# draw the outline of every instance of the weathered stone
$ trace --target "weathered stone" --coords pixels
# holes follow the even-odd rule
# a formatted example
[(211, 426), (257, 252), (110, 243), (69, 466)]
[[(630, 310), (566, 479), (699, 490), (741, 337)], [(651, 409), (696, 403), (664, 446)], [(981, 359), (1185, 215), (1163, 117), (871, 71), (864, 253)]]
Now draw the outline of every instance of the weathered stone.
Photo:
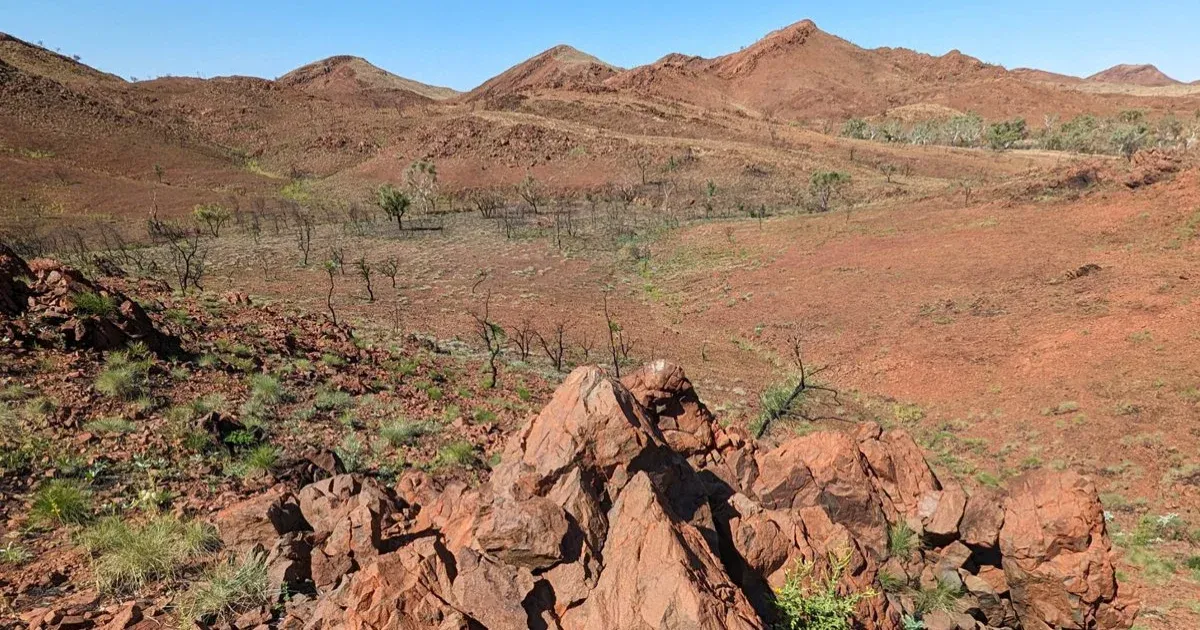
[(969, 497), (959, 527), (959, 537), (966, 544), (979, 549), (988, 550), (994, 549), (998, 543), (999, 532), (1003, 524), (1004, 514), (1001, 498), (990, 492), (980, 492)]
[(1013, 604), (1023, 627), (1029, 630), (1056, 628), (1095, 628), (1105, 630), (1129, 627), (1136, 607), (1131, 604), (1116, 606), (1118, 591), (1102, 509), (1093, 485), (1074, 472), (1031, 471), (1015, 481), (1004, 504), (1005, 516), (999, 539), (1003, 569), (1009, 585)]

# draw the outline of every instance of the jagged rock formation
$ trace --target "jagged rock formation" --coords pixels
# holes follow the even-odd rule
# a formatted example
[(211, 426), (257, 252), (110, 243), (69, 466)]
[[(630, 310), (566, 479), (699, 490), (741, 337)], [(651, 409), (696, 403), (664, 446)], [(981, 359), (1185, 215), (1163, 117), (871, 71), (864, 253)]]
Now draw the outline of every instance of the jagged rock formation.
[[(87, 348), (104, 351), (122, 348), (133, 342), (143, 342), (152, 353), (173, 354), (179, 351), (179, 340), (157, 329), (145, 311), (138, 303), (114, 288), (92, 281), (76, 270), (53, 260), (39, 259), (27, 264), (8, 247), (0, 242), (0, 335), (16, 343), (58, 343), (71, 348)], [(91, 299), (91, 309), (80, 308), (80, 303), (84, 296)]]
[[(1101, 508), (1093, 485), (1073, 473), (1034, 472), (1018, 479), (1007, 496), (967, 495), (960, 486), (940, 483), (908, 435), (866, 424), (855, 434), (817, 433), (762, 451), (740, 429), (717, 425), (680, 368), (660, 361), (618, 382), (595, 368), (579, 368), (567, 378), (545, 409), (509, 441), (502, 462), (486, 485), (473, 489), (456, 482), (439, 489), (424, 473), (407, 474), (393, 491), (353, 475), (339, 475), (311, 484), (294, 495), (282, 491), (224, 511), (218, 524), (231, 544), (269, 548), (275, 581), (316, 584), (316, 598), (293, 597), (280, 627), (313, 629), (518, 628), (591, 629), (703, 628), (716, 630), (768, 628), (777, 620), (771, 593), (800, 562), (826, 567), (832, 557), (849, 557), (840, 585), (846, 592), (879, 589), (880, 574), (929, 587), (940, 582), (963, 590), (959, 608), (925, 615), (929, 628), (1127, 628), (1138, 607), (1117, 585)], [(898, 629), (903, 615), (916, 613), (911, 593), (891, 592), (863, 599), (855, 617), (865, 628)], [(903, 557), (889, 549), (889, 526), (905, 522), (924, 543)]]

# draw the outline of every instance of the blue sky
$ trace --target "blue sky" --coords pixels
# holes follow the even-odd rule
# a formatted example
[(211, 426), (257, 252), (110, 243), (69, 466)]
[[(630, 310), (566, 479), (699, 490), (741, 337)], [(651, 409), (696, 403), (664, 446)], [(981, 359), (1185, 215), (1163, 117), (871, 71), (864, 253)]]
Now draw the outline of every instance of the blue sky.
[(0, 30), (83, 58), (85, 63), (124, 76), (150, 77), (164, 74), (212, 76), (234, 74), (274, 77), (300, 65), (335, 54), (357, 54), (390, 71), (424, 82), (466, 89), (551, 46), (564, 42), (625, 68), (652, 61), (671, 51), (710, 56), (738, 50), (770, 31), (808, 17), (823, 29), (866, 47), (902, 46), (937, 55), (955, 49), (1007, 67), (1030, 66), (1084, 76), (1118, 63), (1151, 63), (1184, 82), (1200, 79), (1200, 3), (1196, 0), (1149, 0), (1133, 3), (1104, 0), (1013, 0), (1006, 2), (919, 0), (843, 0), (836, 2), (735, 2), (709, 0), (494, 2), (460, 0), (385, 2), (174, 0), (0, 0)]

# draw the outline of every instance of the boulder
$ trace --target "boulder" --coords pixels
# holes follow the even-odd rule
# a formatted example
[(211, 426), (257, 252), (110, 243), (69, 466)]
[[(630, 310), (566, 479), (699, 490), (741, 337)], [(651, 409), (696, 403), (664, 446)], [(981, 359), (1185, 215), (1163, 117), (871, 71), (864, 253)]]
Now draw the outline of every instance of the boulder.
[(954, 484), (939, 490), (928, 491), (922, 498), (918, 505), (918, 514), (926, 541), (936, 546), (948, 544), (957, 539), (959, 526), (967, 503), (967, 495), (960, 485)]
[(706, 542), (698, 530), (674, 516), (645, 473), (638, 473), (624, 490), (609, 512), (610, 531), (603, 550), (604, 566), (596, 586), (583, 604), (566, 612), (561, 619), (564, 630), (608, 630), (613, 629), (648, 630), (662, 628), (723, 629), (742, 629), (765, 628), (741, 590), (730, 581), (717, 557), (708, 551)]
[(991, 492), (980, 492), (969, 497), (967, 501), (959, 528), (959, 538), (966, 544), (974, 548), (982, 550), (994, 550), (998, 543), (999, 533), (1004, 521), (1004, 511), (1002, 506), (1001, 497)]
[(657, 427), (670, 447), (677, 452), (687, 456), (712, 450), (715, 445), (714, 435), (715, 419), (701, 401), (681, 367), (663, 360), (657, 360), (622, 378), (622, 382), (641, 406), (650, 411)]
[(268, 492), (228, 506), (217, 513), (214, 519), (224, 546), (235, 551), (244, 551), (256, 545), (270, 548), (278, 538), (286, 534), (308, 529), (295, 497), (283, 489), (275, 488)]
[(1023, 627), (1029, 630), (1091, 628), (1106, 630), (1130, 627), (1137, 606), (1119, 595), (1102, 508), (1093, 484), (1074, 472), (1032, 471), (1015, 480), (1004, 503), (1004, 523), (999, 536), (1002, 565), (1016, 613)]

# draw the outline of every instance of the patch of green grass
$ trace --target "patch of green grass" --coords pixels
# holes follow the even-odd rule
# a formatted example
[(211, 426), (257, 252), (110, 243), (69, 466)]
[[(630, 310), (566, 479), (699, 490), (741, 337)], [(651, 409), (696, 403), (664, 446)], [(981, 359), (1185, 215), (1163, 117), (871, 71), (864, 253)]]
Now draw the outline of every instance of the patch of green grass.
[(76, 481), (56, 479), (44, 482), (35, 493), (30, 512), (31, 521), (39, 525), (59, 525), (80, 524), (91, 515), (91, 491), (82, 484)]
[(18, 544), (14, 541), (10, 541), (6, 546), (0, 548), (0, 565), (21, 565), (31, 559), (32, 555), (26, 548)]
[(451, 466), (472, 467), (478, 463), (478, 457), (474, 445), (469, 442), (463, 441), (457, 441), (446, 445), (439, 449), (437, 459), (437, 463), (444, 466)]
[(380, 427), (380, 435), (390, 444), (394, 447), (414, 444), (420, 437), (435, 432), (436, 426), (429, 422), (405, 420), (398, 420)]
[(326, 353), (321, 356), (320, 360), (322, 364), (328, 367), (335, 368), (344, 367), (347, 363), (346, 359), (338, 355)]
[(908, 587), (907, 581), (903, 578), (892, 574), (886, 571), (880, 571), (877, 576), (882, 591), (886, 593), (900, 593), (905, 591)]
[(909, 526), (906, 522), (900, 521), (890, 526), (888, 534), (888, 547), (891, 553), (902, 558), (908, 558), (916, 546), (916, 534)]
[(350, 394), (343, 391), (325, 388), (320, 388), (316, 393), (312, 404), (320, 411), (339, 411), (347, 408), (352, 405), (352, 398)]
[(899, 403), (893, 404), (893, 416), (896, 422), (903, 425), (908, 425), (915, 424), (925, 417), (925, 411), (918, 405)]
[(962, 595), (961, 590), (955, 585), (939, 580), (936, 586), (932, 588), (924, 588), (914, 593), (914, 604), (919, 616), (938, 611), (953, 611)]
[(228, 474), (241, 478), (250, 478), (270, 471), (275, 465), (279, 458), (279, 450), (270, 444), (259, 444), (246, 452), (238, 461), (231, 463), (227, 470)]
[(106, 358), (105, 365), (102, 371), (95, 379), (94, 386), (97, 391), (105, 396), (127, 400), (134, 400), (146, 394), (149, 383), (148, 375), (153, 362), (146, 347), (140, 345), (124, 351), (110, 352)]
[(495, 412), (488, 410), (480, 410), (475, 412), (473, 419), (476, 424), (487, 424), (496, 422), (497, 416)]
[(129, 433), (134, 432), (137, 428), (136, 423), (124, 418), (113, 416), (104, 417), (85, 423), (83, 428), (87, 431), (95, 434), (114, 435)]
[(87, 291), (76, 293), (72, 297), (76, 310), (86, 315), (90, 315), (102, 318), (109, 317), (116, 313), (117, 307), (115, 300), (111, 296), (103, 295), (94, 292)]
[(1139, 568), (1143, 579), (1158, 585), (1166, 584), (1173, 579), (1177, 569), (1175, 563), (1164, 558), (1154, 550), (1143, 547), (1135, 547), (1129, 550), (1127, 557), (1129, 563)]
[(116, 515), (100, 520), (80, 534), (79, 541), (92, 557), (92, 573), (101, 591), (125, 593), (136, 592), (154, 580), (175, 577), (190, 562), (217, 548), (220, 542), (213, 526), (199, 522), (185, 522), (171, 516), (161, 516), (141, 525), (132, 525)]
[(45, 420), (51, 416), (56, 410), (58, 406), (54, 400), (47, 396), (37, 396), (27, 401), (23, 409), (23, 414), (27, 419), (34, 420)]
[(33, 395), (34, 391), (22, 384), (18, 383), (13, 383), (0, 390), (0, 401), (9, 402), (21, 400)]
[(182, 596), (179, 608), (180, 618), (192, 621), (199, 621), (207, 625), (217, 620), (230, 618), (244, 611), (269, 604), (273, 595), (270, 591), (268, 572), (265, 554), (253, 551), (238, 559), (232, 559), (209, 570)]
[(532, 398), (530, 390), (523, 386), (519, 386), (516, 388), (516, 392), (518, 399), (522, 402), (530, 402)]
[(312, 194), (307, 181), (302, 179), (296, 179), (283, 186), (280, 190), (280, 195), (284, 198), (302, 204), (309, 202), (311, 200)]

